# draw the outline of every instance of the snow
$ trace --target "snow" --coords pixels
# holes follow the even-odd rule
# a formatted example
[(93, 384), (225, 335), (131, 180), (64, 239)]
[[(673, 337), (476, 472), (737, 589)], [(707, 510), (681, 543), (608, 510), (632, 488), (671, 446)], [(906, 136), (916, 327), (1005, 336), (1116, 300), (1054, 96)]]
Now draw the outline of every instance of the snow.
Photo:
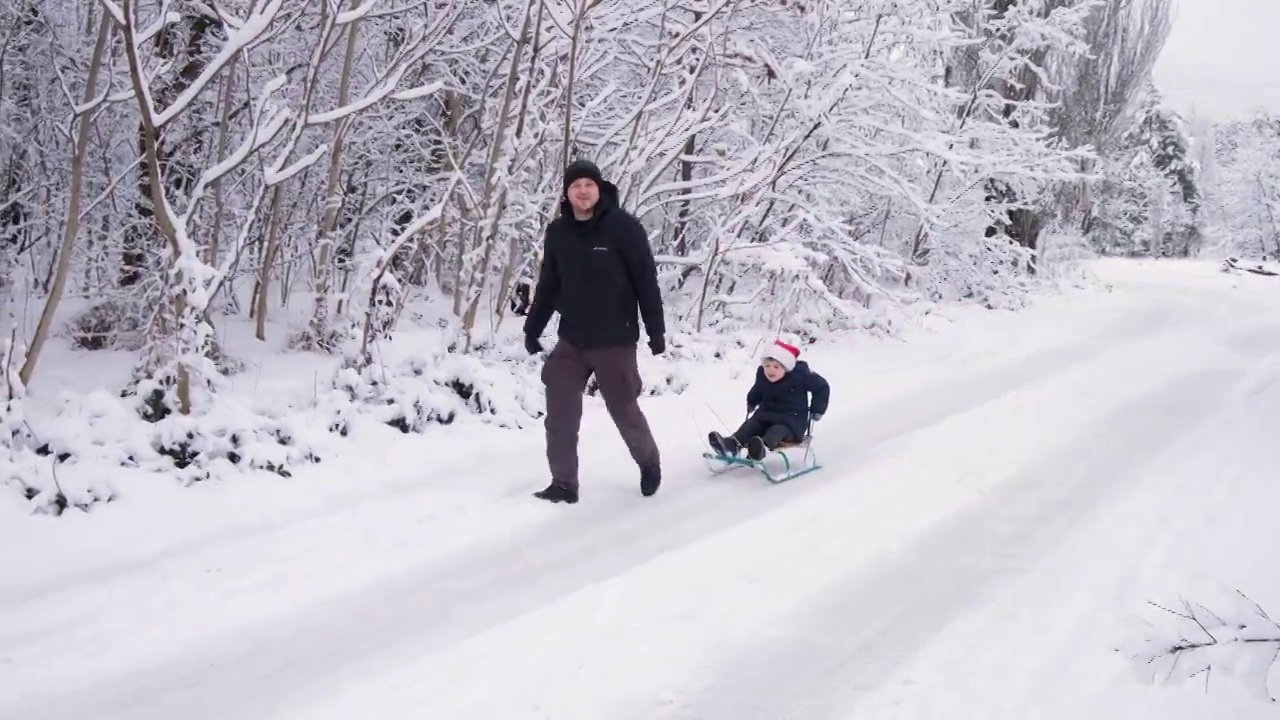
[(367, 16), (370, 10), (374, 7), (375, 3), (371, 1), (365, 3), (354, 9), (341, 12), (337, 15), (334, 21), (334, 26), (341, 26), (355, 22)]
[(315, 164), (328, 153), (329, 147), (328, 143), (322, 143), (297, 161), (282, 170), (278, 169), (288, 157), (287, 153), (280, 156), (275, 167), (264, 168), (264, 182), (269, 186), (285, 182)]
[(444, 84), (439, 81), (434, 81), (423, 85), (398, 92), (391, 95), (391, 99), (403, 101), (419, 99), (429, 96), (439, 91), (444, 88)]
[[(653, 499), (639, 496), (636, 475), (598, 397), (588, 399), (582, 438), (582, 503), (551, 507), (528, 496), (546, 482), (539, 425), (516, 430), (463, 422), (406, 435), (376, 423), (359, 424), (331, 458), (286, 477), (182, 486), (160, 478), (88, 513), (29, 517), (0, 502), (0, 669), (0, 718), (272, 717), (607, 718), (1136, 718), (1273, 717), (1274, 705), (1258, 692), (1267, 675), (1216, 656), (1207, 691), (1203, 674), (1177, 685), (1154, 684), (1127, 652), (1185, 631), (1147, 601), (1177, 608), (1178, 598), (1230, 610), (1236, 589), (1280, 617), (1280, 583), (1273, 579), (1280, 405), (1280, 284), (1272, 277), (1221, 273), (1213, 263), (1105, 261), (1094, 265), (1099, 283), (1044, 296), (1019, 313), (950, 306), (921, 318), (902, 341), (854, 338), (807, 348), (804, 357), (832, 382), (832, 406), (815, 434), (824, 469), (778, 487), (742, 471), (711, 477), (699, 459), (706, 431), (738, 416), (753, 367), (710, 363), (685, 368), (689, 392), (643, 400), (664, 453), (665, 485)], [(324, 371), (313, 356), (265, 353), (230, 390), (269, 404), (306, 391)], [(89, 380), (53, 365), (48, 375), (85, 391)], [(1272, 669), (1270, 695), (1280, 694), (1280, 673)], [(1266, 634), (1265, 621), (1240, 632)]]
[(125, 15), (122, 9), (112, 0), (99, 0), (103, 6), (112, 16), (115, 23), (122, 26), (126, 23)]
[[(393, 96), (398, 85), (405, 71), (403, 66), (396, 69), (394, 73), (371, 91), (364, 98), (348, 104), (328, 111), (311, 114), (307, 118), (307, 125), (318, 125), (336, 122), (355, 115), (366, 109), (372, 107), (388, 97)], [(413, 99), (413, 89), (409, 89), (409, 99)]]

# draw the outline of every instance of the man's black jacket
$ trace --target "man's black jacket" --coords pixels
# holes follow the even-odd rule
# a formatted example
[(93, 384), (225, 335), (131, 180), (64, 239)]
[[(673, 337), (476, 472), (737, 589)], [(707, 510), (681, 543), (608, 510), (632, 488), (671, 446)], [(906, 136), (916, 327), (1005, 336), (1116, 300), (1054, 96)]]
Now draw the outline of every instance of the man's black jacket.
[(650, 342), (665, 335), (662, 301), (654, 258), (645, 231), (637, 219), (618, 207), (617, 187), (606, 181), (599, 184), (600, 196), (593, 217), (585, 221), (576, 220), (568, 200), (562, 201), (560, 215), (547, 227), (543, 258), (533, 300), (524, 325), (525, 335), (536, 337), (541, 336), (555, 311), (560, 313), (558, 334), (561, 339), (581, 348), (618, 346), (639, 343), (639, 316), (643, 317)]

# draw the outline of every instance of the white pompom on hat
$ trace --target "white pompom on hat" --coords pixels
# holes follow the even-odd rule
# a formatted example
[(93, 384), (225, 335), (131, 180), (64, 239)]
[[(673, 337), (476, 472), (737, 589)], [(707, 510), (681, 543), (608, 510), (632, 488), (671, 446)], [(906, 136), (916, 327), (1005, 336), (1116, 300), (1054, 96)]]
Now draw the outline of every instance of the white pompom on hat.
[(796, 364), (800, 351), (797, 347), (785, 343), (780, 340), (775, 340), (772, 344), (766, 347), (762, 353), (761, 358), (761, 363), (765, 360), (773, 360), (779, 363), (789, 372), (793, 370)]

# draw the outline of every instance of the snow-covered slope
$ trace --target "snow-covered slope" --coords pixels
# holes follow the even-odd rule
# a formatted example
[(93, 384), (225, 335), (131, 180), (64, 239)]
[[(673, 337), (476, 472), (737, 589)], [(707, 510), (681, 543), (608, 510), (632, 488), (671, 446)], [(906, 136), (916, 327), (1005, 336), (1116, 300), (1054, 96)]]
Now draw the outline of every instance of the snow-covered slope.
[(1267, 718), (1272, 708), (1217, 672), (1210, 687), (1148, 688), (1136, 682), (1124, 653), (1151, 601), (1180, 596), (1213, 602), (1221, 588), (1237, 588), (1280, 613), (1280, 584), (1274, 572), (1280, 455), (1280, 284), (1270, 278), (1226, 275), (1200, 263), (1102, 263), (1097, 268), (1110, 286), (1044, 299), (1025, 313), (955, 312), (954, 323), (899, 343), (848, 344), (805, 353), (833, 383), (832, 409), (816, 433), (824, 470), (776, 488), (747, 473), (709, 477), (698, 456), (706, 431), (737, 417), (751, 368), (707, 368), (685, 395), (646, 402), (664, 452), (666, 482), (656, 498), (641, 498), (625, 450), (597, 400), (588, 409), (583, 436), (583, 502), (549, 507), (528, 496), (545, 482), (539, 433), (484, 429), (416, 439), (388, 432), (351, 456), (277, 483), (161, 491), (86, 517), (11, 522), (1, 529), (0, 718), (728, 718)]

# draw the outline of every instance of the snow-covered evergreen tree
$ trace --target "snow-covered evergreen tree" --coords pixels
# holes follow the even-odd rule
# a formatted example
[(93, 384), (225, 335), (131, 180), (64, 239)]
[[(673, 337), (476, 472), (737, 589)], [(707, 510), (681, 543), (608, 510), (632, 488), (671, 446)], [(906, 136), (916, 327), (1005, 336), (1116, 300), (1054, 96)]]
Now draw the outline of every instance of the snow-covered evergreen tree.
[(1090, 231), (1090, 238), (1096, 250), (1105, 254), (1169, 256), (1187, 256), (1198, 252), (1201, 243), (1200, 214), (1202, 202), (1198, 163), (1195, 159), (1185, 121), (1176, 113), (1162, 105), (1160, 94), (1148, 87), (1147, 95), (1135, 118), (1134, 125), (1103, 153), (1102, 176)]

